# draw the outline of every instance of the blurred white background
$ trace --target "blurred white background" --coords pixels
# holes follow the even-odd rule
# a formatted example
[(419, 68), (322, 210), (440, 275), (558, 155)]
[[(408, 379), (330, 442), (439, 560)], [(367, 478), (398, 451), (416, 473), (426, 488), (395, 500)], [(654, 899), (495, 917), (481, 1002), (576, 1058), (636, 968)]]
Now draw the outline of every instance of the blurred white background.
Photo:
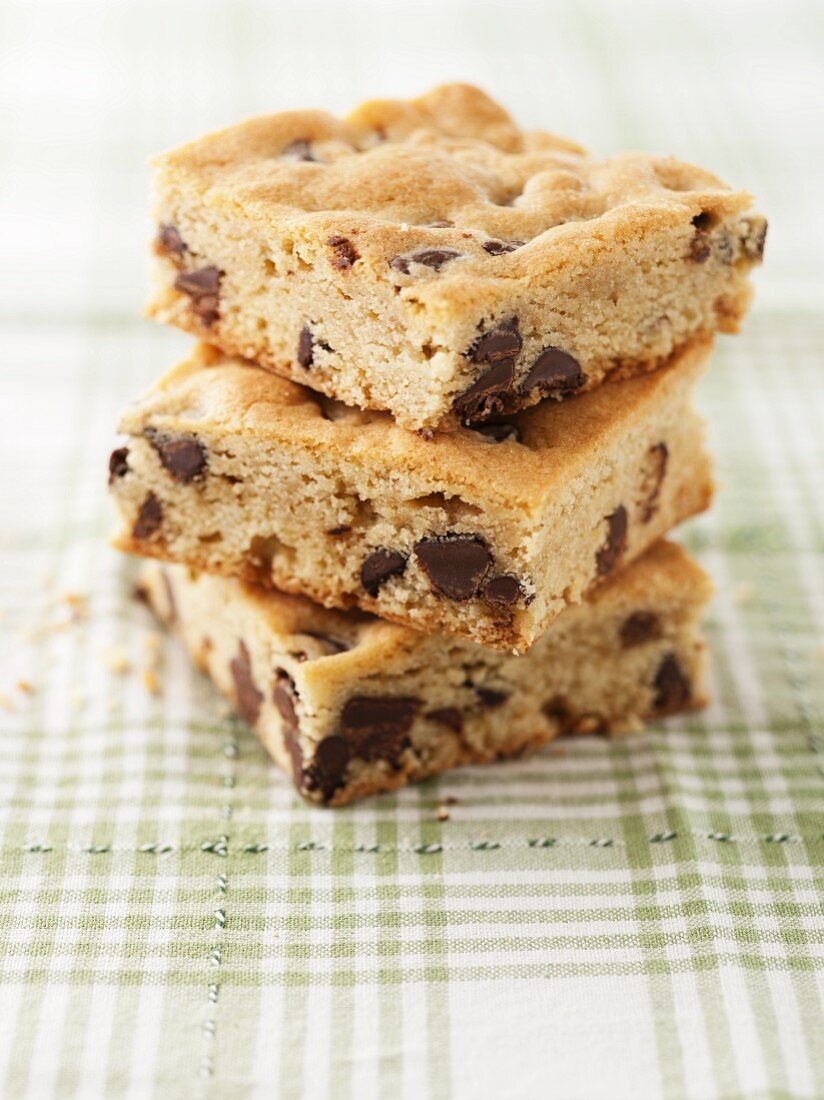
[(672, 153), (715, 170), (728, 182), (752, 189), (771, 224), (766, 266), (759, 278), (759, 308), (821, 303), (824, 220), (824, 5), (816, 0), (580, 0), (253, 0), (3, 0), (0, 4), (0, 84), (2, 88), (0, 321), (38, 326), (59, 321), (113, 323), (135, 319), (142, 301), (148, 154), (247, 115), (303, 105), (344, 111), (365, 97), (413, 95), (438, 82), (457, 79), (478, 83), (510, 109), (521, 123), (567, 133), (603, 155), (628, 146)]

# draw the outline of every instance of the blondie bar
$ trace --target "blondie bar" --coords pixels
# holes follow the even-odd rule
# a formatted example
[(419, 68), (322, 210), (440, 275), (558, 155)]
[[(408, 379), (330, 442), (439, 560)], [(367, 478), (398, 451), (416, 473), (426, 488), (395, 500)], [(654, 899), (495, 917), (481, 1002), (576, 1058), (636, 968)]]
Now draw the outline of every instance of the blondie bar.
[(751, 211), (748, 193), (730, 189), (708, 172), (668, 157), (632, 152), (597, 161), (575, 144), (543, 132), (524, 132), (477, 88), (448, 84), (410, 102), (380, 101), (364, 104), (344, 122), (320, 111), (296, 111), (252, 119), (155, 158), (152, 315), (352, 406), (390, 411), (404, 427), (432, 432), (596, 387), (606, 376), (628, 376), (657, 366), (698, 335), (735, 331), (750, 299), (747, 273), (762, 257), (767, 222)]
[(666, 368), (559, 403), (549, 401), (492, 424), (424, 439), (397, 426), (388, 413), (356, 411), (257, 367), (228, 358), (204, 344), (157, 383), (121, 420), (129, 439), (110, 459), (110, 482), (123, 522), (115, 543), (119, 548), (311, 597), (326, 606), (357, 606), (414, 628), (462, 636), (495, 647), (523, 652), (566, 605), (577, 602), (618, 565), (630, 561), (676, 524), (707, 506), (711, 493), (710, 464), (703, 447), (703, 422), (691, 407), (691, 390), (709, 355), (708, 341), (683, 352)]
[(326, 611), (307, 600), (174, 566), (145, 565), (139, 585), (155, 612), (180, 635), (195, 663), (213, 679), (307, 800), (338, 805), (368, 794), (392, 789), (462, 763), (488, 761), (533, 749), (561, 733), (619, 732), (638, 727), (642, 718), (673, 713), (704, 702), (704, 646), (697, 629), (697, 619), (710, 594), (710, 584), (700, 568), (677, 546), (662, 541), (596, 591), (588, 601), (563, 613), (527, 656), (516, 657), (441, 636), (426, 636), (355, 612)]

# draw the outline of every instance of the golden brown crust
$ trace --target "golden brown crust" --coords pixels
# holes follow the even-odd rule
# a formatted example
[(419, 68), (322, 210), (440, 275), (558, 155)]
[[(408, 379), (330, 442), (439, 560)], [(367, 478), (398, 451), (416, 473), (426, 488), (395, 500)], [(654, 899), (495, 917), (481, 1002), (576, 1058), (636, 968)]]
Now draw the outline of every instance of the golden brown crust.
[[(359, 614), (323, 610), (308, 600), (174, 567), (145, 566), (141, 579), (155, 612), (181, 634), (195, 662), (204, 669), (257, 732), (277, 763), (291, 772), (303, 796), (334, 806), (422, 779), (462, 763), (482, 763), (529, 751), (562, 733), (621, 732), (638, 728), (641, 718), (691, 709), (704, 703), (704, 647), (696, 621), (712, 590), (706, 575), (679, 546), (662, 542), (608, 581), (588, 602), (564, 613), (526, 658), (516, 658), (439, 636), (430, 637)], [(374, 719), (383, 714), (382, 732), (364, 753), (361, 734), (344, 718), (353, 700), (377, 700)], [(337, 768), (318, 785), (318, 765), (330, 740), (337, 751)]]
[(339, 455), (378, 476), (397, 467), (431, 481), (434, 488), (452, 491), (468, 501), (534, 511), (620, 437), (632, 432), (633, 424), (675, 393), (689, 391), (706, 368), (712, 341), (705, 338), (682, 350), (664, 368), (614, 385), (608, 385), (564, 403), (547, 401), (506, 418), (517, 430), (520, 442), (505, 441), (492, 447), (484, 434), (465, 428), (426, 440), (398, 426), (388, 414), (327, 404), (312, 391), (235, 359), (227, 359), (216, 349), (200, 343), (186, 360), (163, 375), (140, 402), (126, 410), (119, 426), (122, 432), (140, 434), (147, 424), (170, 433), (198, 430), (240, 436), (249, 442)]
[[(389, 410), (406, 428), (451, 431), (462, 421), (486, 419), (495, 401), (467, 411), (461, 399), (490, 365), (476, 354), (478, 341), (500, 325), (515, 324), (519, 341), (505, 389), (506, 408), (525, 408), (549, 393), (556, 400), (597, 386), (609, 376), (627, 377), (658, 365), (691, 340), (735, 329), (750, 300), (746, 274), (760, 259), (765, 222), (749, 211), (750, 195), (727, 187), (711, 173), (668, 157), (626, 152), (599, 162), (575, 144), (545, 133), (520, 131), (503, 109), (477, 89), (448, 84), (416, 100), (368, 102), (344, 121), (320, 111), (287, 112), (248, 120), (156, 158), (156, 216), (160, 225), (182, 234), (177, 250), (155, 243), (155, 290), (149, 314), (354, 406)], [(579, 369), (542, 387), (529, 380), (529, 371), (549, 348), (564, 352)], [(218, 293), (199, 296), (185, 280), (205, 269), (220, 275)], [(303, 331), (308, 342), (302, 357), (297, 348)]]

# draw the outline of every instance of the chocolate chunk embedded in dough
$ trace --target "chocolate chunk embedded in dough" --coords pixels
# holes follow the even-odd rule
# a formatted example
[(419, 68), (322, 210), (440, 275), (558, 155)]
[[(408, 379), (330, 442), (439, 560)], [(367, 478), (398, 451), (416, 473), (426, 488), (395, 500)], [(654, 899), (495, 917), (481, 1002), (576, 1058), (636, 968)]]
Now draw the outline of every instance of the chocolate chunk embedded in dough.
[(626, 550), (628, 522), (627, 511), (623, 505), (619, 505), (611, 514), (606, 517), (608, 528), (606, 541), (596, 554), (596, 568), (598, 576), (602, 576), (612, 571)]
[(263, 699), (263, 695), (258, 689), (253, 679), (250, 656), (245, 643), (241, 640), (239, 644), (238, 653), (230, 662), (230, 670), (234, 683), (236, 708), (239, 716), (252, 727), (257, 721)]
[(439, 592), (454, 600), (466, 600), (476, 595), (492, 563), (492, 555), (484, 540), (476, 536), (449, 534), (419, 541), (414, 548), (415, 555), (434, 588)]
[(368, 594), (374, 597), (378, 594), (380, 587), (390, 578), (401, 574), (405, 571), (407, 563), (407, 557), (400, 552), (383, 548), (379, 548), (369, 554), (363, 563), (360, 573), (361, 582)]

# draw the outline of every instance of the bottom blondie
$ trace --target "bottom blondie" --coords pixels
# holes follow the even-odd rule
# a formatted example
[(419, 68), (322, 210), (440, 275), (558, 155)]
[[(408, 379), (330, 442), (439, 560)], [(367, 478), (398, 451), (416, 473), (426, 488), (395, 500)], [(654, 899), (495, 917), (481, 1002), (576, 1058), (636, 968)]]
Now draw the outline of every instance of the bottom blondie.
[(563, 733), (624, 732), (638, 727), (642, 719), (700, 706), (704, 701), (704, 646), (697, 620), (710, 595), (711, 584), (701, 569), (676, 544), (660, 542), (593, 592), (587, 601), (564, 611), (526, 655), (515, 656), (444, 636), (427, 636), (355, 611), (331, 611), (302, 598), (171, 565), (145, 564), (139, 588), (157, 615), (180, 635), (196, 665), (208, 674), (246, 722), (255, 729), (274, 760), (292, 776), (297, 790), (310, 801), (334, 805), (398, 787), (462, 763), (487, 761), (528, 751)]

